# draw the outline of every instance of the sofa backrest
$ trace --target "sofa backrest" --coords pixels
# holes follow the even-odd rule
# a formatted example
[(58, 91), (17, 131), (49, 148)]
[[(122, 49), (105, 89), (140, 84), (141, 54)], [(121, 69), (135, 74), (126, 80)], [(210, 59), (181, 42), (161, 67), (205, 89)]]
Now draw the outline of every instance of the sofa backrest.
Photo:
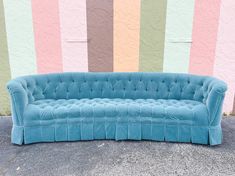
[(195, 101), (205, 102), (210, 88), (210, 84), (215, 78), (203, 76), (198, 76), (187, 74), (159, 73), (144, 73), (140, 72), (136, 73), (94, 73), (90, 72), (88, 73), (65, 73), (51, 74), (27, 76), (21, 77), (17, 79), (28, 93), (29, 103), (36, 100), (47, 99), (70, 99), (93, 98), (117, 98), (140, 99), (178, 99), (176, 100), (182, 99), (197, 100)]

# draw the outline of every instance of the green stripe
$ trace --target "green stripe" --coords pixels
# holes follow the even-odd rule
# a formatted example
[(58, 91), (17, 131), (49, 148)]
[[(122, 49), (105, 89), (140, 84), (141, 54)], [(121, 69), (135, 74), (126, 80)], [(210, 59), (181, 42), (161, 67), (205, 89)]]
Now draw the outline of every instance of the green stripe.
[[(34, 39), (32, 15), (31, 0), (3, 0), (4, 8), (5, 22), (8, 48), (9, 60), (11, 71), (11, 77), (13, 78), (24, 75), (33, 74), (37, 73), (36, 64), (36, 59)], [(47, 54), (45, 50), (45, 55)]]
[(169, 0), (168, 3), (167, 7), (166, 24), (165, 42), (164, 55), (164, 66), (163, 71), (166, 72), (180, 72), (187, 73), (189, 68), (190, 48), (191, 48), (192, 36), (192, 29), (194, 9), (194, 0), (181, 1), (175, 0)]
[(6, 89), (6, 82), (10, 79), (11, 75), (10, 74), (10, 69), (8, 57), (8, 52), (6, 34), (5, 24), (4, 13), (3, 0), (0, 0), (0, 42), (1, 40), (0, 45), (0, 115), (9, 115), (10, 111), (9, 101), (9, 97), (7, 92)]
[(164, 46), (165, 30), (166, 13), (167, 1), (165, 0), (142, 0), (141, 5), (141, 18), (140, 39), (140, 71), (162, 71), (163, 69)]

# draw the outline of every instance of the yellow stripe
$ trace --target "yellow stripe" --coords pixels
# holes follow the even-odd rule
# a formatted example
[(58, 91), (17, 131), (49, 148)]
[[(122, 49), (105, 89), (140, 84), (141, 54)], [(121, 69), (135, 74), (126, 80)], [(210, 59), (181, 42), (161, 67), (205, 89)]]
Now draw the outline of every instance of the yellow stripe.
[(1, 40), (0, 47), (0, 115), (9, 115), (10, 113), (9, 97), (6, 90), (6, 83), (10, 78), (10, 70), (8, 57), (8, 53), (6, 35), (5, 24), (4, 13), (3, 2), (4, 1), (0, 0), (0, 42)]

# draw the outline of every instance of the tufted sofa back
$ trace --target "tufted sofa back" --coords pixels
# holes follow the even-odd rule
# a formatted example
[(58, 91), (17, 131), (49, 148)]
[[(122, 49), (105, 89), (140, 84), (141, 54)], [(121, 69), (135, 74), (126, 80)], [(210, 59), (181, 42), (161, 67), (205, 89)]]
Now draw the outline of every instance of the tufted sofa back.
[(70, 99), (93, 98), (114, 98), (145, 99), (149, 98), (156, 99), (186, 99), (199, 101), (205, 103), (209, 92), (211, 88), (211, 83), (216, 78), (202, 76), (198, 76), (186, 74), (156, 73), (60, 73), (58, 74), (51, 74), (27, 76), (17, 78), (17, 81), (21, 83), (22, 87), (26, 90), (29, 102), (44, 99)]

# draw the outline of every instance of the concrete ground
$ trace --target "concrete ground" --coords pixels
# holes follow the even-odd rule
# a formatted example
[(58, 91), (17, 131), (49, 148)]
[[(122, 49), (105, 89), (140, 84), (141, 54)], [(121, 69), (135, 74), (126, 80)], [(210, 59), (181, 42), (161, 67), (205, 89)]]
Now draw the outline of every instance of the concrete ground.
[(123, 176), (132, 175), (136, 176), (141, 175), (208, 175), (216, 175), (220, 176), (225, 175), (235, 175), (235, 117), (227, 117), (223, 119), (222, 123), (224, 138), (223, 144), (218, 146), (213, 147), (198, 145), (178, 143), (152, 142), (147, 141), (135, 142), (128, 141), (126, 142), (104, 141), (76, 142), (44, 143), (20, 146), (14, 145), (10, 143), (10, 134), (12, 123), (10, 117), (0, 117), (0, 175), (8, 175), (12, 176), (17, 175), (27, 176), (32, 175), (48, 176), (73, 175), (84, 175), (82, 176), (97, 175), (107, 176), (118, 175)]

